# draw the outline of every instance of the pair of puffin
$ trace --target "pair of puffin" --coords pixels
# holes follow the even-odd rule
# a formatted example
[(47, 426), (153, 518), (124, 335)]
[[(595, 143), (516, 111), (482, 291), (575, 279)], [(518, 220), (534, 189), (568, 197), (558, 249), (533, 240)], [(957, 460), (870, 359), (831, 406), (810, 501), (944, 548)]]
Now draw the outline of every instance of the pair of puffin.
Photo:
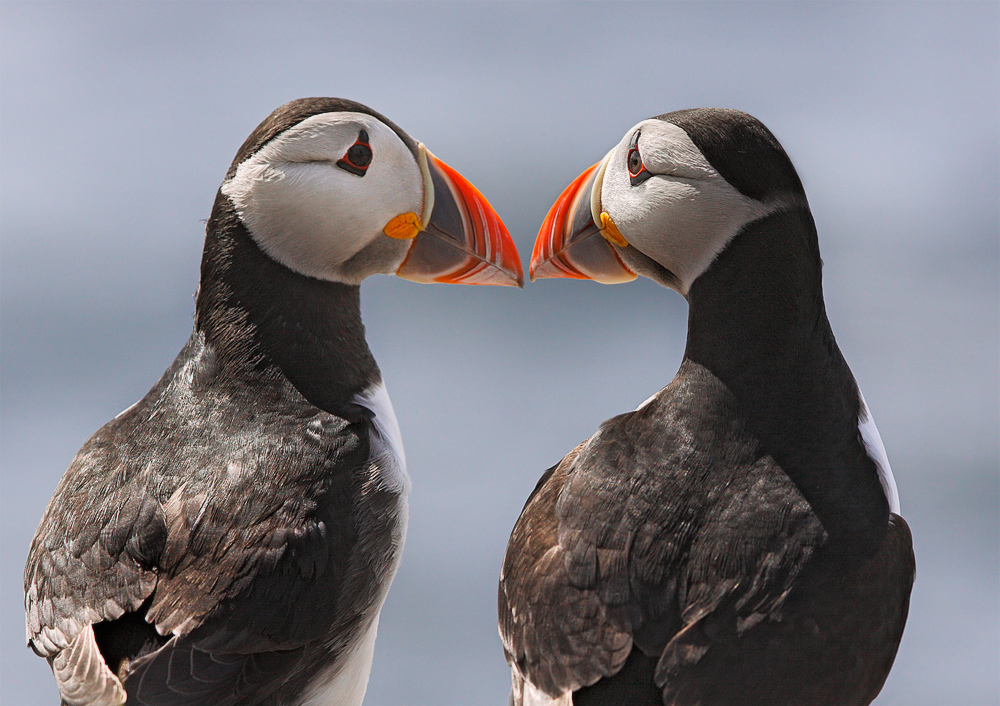
[[(408, 478), (398, 425), (360, 322), (359, 283), (370, 274), (391, 273), (417, 281), (521, 286), (518, 253), (498, 216), (474, 187), (387, 119), (356, 102), (305, 98), (278, 108), (245, 141), (222, 183), (208, 224), (193, 336), (149, 394), (98, 431), (79, 452), (57, 488), (32, 543), (25, 574), (27, 641), (52, 667), (63, 704), (347, 706), (363, 701), (381, 608), (405, 540)], [(823, 308), (816, 237), (800, 182), (780, 146), (760, 123), (740, 112), (708, 110), (674, 113), (641, 123), (562, 195), (544, 222), (532, 261), (532, 277), (571, 276), (611, 283), (647, 276), (684, 294), (691, 304), (687, 354), (675, 380), (634, 412), (614, 418), (543, 476), (514, 529), (500, 578), (500, 628), (512, 674), (514, 704), (868, 704), (884, 682), (901, 635), (913, 573), (912, 551), (884, 450), (861, 395), (833, 340)]]

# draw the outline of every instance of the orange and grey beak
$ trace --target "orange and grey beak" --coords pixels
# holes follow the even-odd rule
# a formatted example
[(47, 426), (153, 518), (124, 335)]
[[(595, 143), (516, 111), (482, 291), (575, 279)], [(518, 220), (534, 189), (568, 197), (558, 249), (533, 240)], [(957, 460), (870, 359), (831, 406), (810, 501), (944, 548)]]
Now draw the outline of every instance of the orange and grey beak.
[(591, 279), (607, 285), (635, 280), (637, 275), (625, 266), (612, 244), (622, 247), (629, 246), (611, 219), (600, 207), (600, 190), (606, 160), (587, 169), (564, 190), (549, 211), (541, 227), (534, 246), (529, 271), (531, 280), (549, 278)]
[(413, 213), (403, 214), (391, 220), (383, 232), (390, 237), (413, 239), (412, 246), (395, 274), (411, 281), (492, 285), (523, 286), (523, 272), (516, 248), (504, 224), (484, 196), (469, 182), (456, 171), (434, 156), (420, 143), (418, 160), (424, 177), (424, 199), (421, 217)]

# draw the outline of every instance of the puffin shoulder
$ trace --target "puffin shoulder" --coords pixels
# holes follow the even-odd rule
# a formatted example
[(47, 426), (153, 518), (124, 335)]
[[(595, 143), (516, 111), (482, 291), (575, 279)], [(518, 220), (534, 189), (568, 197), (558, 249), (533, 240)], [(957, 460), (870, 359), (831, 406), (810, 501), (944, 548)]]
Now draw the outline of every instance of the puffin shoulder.
[(701, 656), (698, 645), (688, 651), (684, 636), (701, 633), (690, 626), (714, 620), (730, 621), (745, 631), (766, 618), (779, 616), (787, 592), (824, 539), (823, 528), (805, 500), (770, 457), (743, 435), (731, 396), (701, 370), (688, 371), (636, 411), (610, 419), (592, 437), (546, 473), (515, 526), (508, 549), (500, 589), (501, 632), (509, 661), (524, 678), (552, 696), (589, 686), (620, 671), (634, 648), (658, 660), (663, 670)]
[[(130, 668), (149, 670), (187, 650), (193, 680), (215, 679), (224, 692), (226, 679), (246, 679), (248, 666), (221, 671), (211, 655), (232, 651), (255, 656), (257, 668), (264, 668), (263, 652), (287, 651), (319, 637), (336, 613), (357, 598), (338, 596), (358, 535), (353, 509), (355, 476), (369, 465), (371, 421), (363, 416), (352, 422), (314, 408), (298, 396), (275, 392), (287, 405), (282, 409), (261, 409), (251, 395), (234, 396), (218, 388), (204, 362), (205, 351), (193, 341), (145, 397), (97, 431), (81, 449), (62, 478), (34, 537), (25, 570), (26, 633), (30, 647), (59, 667), (67, 689), (88, 693), (105, 691), (122, 664), (83, 669), (97, 654), (119, 654), (122, 636), (144, 625), (152, 640), (118, 656), (134, 660)], [(212, 640), (190, 643), (181, 638), (211, 624)], [(269, 592), (284, 606), (278, 611), (259, 611), (260, 601)], [(278, 590), (290, 574), (300, 576), (291, 590)], [(323, 600), (317, 599), (316, 586), (323, 588)]]

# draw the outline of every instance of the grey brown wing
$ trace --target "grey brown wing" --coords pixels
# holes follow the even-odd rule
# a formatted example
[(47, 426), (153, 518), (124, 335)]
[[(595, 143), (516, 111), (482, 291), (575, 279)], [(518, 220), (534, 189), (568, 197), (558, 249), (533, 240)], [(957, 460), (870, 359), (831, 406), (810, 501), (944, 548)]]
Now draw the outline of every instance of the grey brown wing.
[[(332, 474), (324, 490), (305, 495), (290, 488), (284, 498), (270, 504), (276, 515), (297, 508), (277, 523), (273, 514), (255, 525), (238, 516), (232, 524), (244, 528), (242, 534), (230, 536), (197, 530), (225, 523), (226, 507), (201, 508), (202, 500), (196, 496), (189, 498), (190, 509), (179, 516), (201, 515), (202, 520), (190, 535), (179, 529), (177, 548), (169, 547), (163, 561), (166, 566), (182, 565), (184, 569), (161, 580), (149, 610), (149, 618), (160, 629), (176, 632), (179, 636), (157, 651), (130, 664), (126, 687), (132, 702), (154, 705), (183, 704), (190, 700), (221, 705), (258, 703), (279, 690), (291, 674), (311, 672), (316, 661), (345, 647), (357, 635), (376, 600), (372, 557), (363, 549), (358, 526), (360, 509), (355, 507), (356, 487), (368, 452), (366, 447), (352, 459), (340, 457), (341, 470)], [(395, 499), (372, 489), (366, 496), (364, 512), (392, 513)], [(304, 507), (297, 507), (299, 496), (312, 498)], [(382, 554), (384, 547), (371, 546), (367, 551)]]
[[(708, 645), (692, 642), (692, 636), (705, 634), (697, 628), (715, 620), (732, 621), (742, 631), (778, 611), (789, 586), (809, 558), (809, 548), (823, 543), (822, 529), (803, 498), (789, 506), (787, 480), (767, 457), (724, 449), (717, 450), (727, 464), (715, 464), (716, 456), (702, 452), (710, 446), (670, 423), (630, 427), (631, 414), (608, 421), (595, 436), (564, 459), (528, 502), (511, 536), (500, 586), (500, 631), (517, 686), (518, 674), (552, 697), (586, 687), (619, 673), (632, 653), (645, 660), (646, 678), (662, 685), (674, 665), (700, 659)], [(712, 488), (726, 488), (725, 494), (714, 494)]]
[[(278, 687), (307, 644), (324, 636), (339, 615), (348, 634), (369, 601), (352, 586), (344, 586), (359, 534), (353, 499), (368, 457), (367, 427), (342, 425), (331, 447), (286, 442), (277, 446), (260, 439), (221, 458), (193, 449), (154, 461), (123, 485), (99, 463), (101, 454), (85, 447), (60, 485), (33, 544), (26, 573), (27, 632), (33, 648), (54, 663), (65, 661), (60, 686), (62, 693), (104, 689), (112, 672), (123, 678), (131, 703), (253, 703)], [(94, 667), (94, 642), (115, 660), (106, 672)]]
[[(586, 685), (619, 670), (631, 648), (631, 637), (627, 617), (620, 607), (604, 603), (592, 585), (574, 581), (566, 567), (572, 556), (560, 542), (557, 505), (582, 444), (545, 474), (526, 504), (510, 538), (501, 573), (499, 591), (499, 628), (507, 659), (515, 673), (515, 691), (525, 687), (524, 680), (553, 697)], [(521, 703), (521, 694), (515, 694), (515, 703)]]
[(32, 542), (25, 570), (26, 635), (30, 648), (50, 661), (61, 694), (71, 696), (67, 703), (117, 703), (123, 695), (120, 684), (101, 657), (92, 624), (119, 620), (124, 615), (139, 610), (155, 588), (157, 576), (155, 567), (166, 541), (166, 521), (159, 503), (129, 481), (112, 486), (108, 478), (127, 476), (127, 469), (112, 466), (110, 475), (101, 471), (101, 449), (92, 442), (80, 452), (59, 484)]

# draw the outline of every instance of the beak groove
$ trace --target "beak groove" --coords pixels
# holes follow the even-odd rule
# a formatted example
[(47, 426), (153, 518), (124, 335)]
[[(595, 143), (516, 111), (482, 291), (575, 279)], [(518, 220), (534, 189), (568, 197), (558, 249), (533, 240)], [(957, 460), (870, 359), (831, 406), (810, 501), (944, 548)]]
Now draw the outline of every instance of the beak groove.
[(579, 232), (573, 232), (574, 216), (584, 195), (589, 196), (591, 178), (599, 163), (590, 167), (577, 177), (559, 196), (547, 214), (534, 244), (529, 270), (529, 276), (531, 280), (555, 277), (585, 279), (589, 278), (571, 265), (565, 255), (572, 241), (578, 240), (584, 235), (583, 231), (588, 227), (585, 223)]
[(529, 271), (530, 280), (550, 278), (590, 279), (607, 284), (631, 281), (637, 276), (624, 265), (615, 249), (611, 246), (604, 231), (594, 222), (594, 211), (600, 213), (599, 192), (606, 159), (583, 171), (558, 197), (546, 216), (535, 241)]
[(512, 286), (523, 287), (523, 272), (516, 248), (503, 222), (484, 196), (464, 177), (420, 145), (419, 159), (424, 176), (425, 192), (422, 219), (425, 227), (416, 236), (406, 258), (397, 271), (398, 276), (420, 282), (432, 282)]

